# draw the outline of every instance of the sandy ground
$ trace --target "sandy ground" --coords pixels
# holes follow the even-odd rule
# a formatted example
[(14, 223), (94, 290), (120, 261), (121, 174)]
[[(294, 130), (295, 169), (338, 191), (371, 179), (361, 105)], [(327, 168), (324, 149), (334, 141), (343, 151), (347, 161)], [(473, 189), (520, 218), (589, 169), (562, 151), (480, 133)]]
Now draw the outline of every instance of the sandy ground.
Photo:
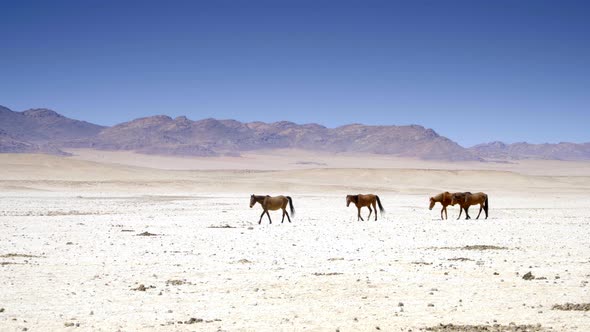
[(115, 164), (173, 170), (229, 170), (238, 169), (263, 170), (325, 168), (334, 168), (417, 169), (454, 170), (459, 169), (509, 171), (532, 175), (590, 176), (590, 162), (568, 162), (549, 160), (522, 160), (478, 162), (449, 162), (418, 160), (385, 155), (350, 153), (342, 153), (330, 154), (308, 151), (287, 149), (289, 150), (254, 151), (242, 153), (241, 157), (178, 157), (147, 155), (124, 151), (103, 151), (80, 149), (66, 150), (74, 155), (72, 159)]
[[(293, 162), (278, 158), (262, 170), (245, 170), (235, 166), (222, 171), (202, 166), (197, 158), (184, 161), (192, 164), (188, 171), (141, 168), (153, 158), (147, 155), (143, 164), (127, 160), (98, 160), (27, 155), (0, 155), (0, 331), (97, 330), (309, 331), (414, 331), (441, 324), (533, 324), (549, 331), (590, 331), (590, 312), (552, 310), (553, 304), (590, 303), (590, 194), (589, 163), (534, 162), (472, 166), (405, 161), (391, 167), (358, 168), (364, 160), (346, 161), (331, 158), (334, 168), (308, 164), (275, 169)], [(428, 196), (444, 190), (486, 191), (490, 196), (490, 219), (457, 222), (458, 208), (449, 208), (449, 221), (439, 221), (440, 206), (428, 211)], [(273, 225), (265, 218), (259, 226), (260, 207), (248, 208), (249, 194), (290, 194), (298, 211), (292, 223), (280, 223), (280, 212), (271, 213)], [(345, 194), (378, 192), (388, 213), (377, 221), (357, 222), (355, 208), (345, 208)], [(536, 277), (530, 281), (522, 278), (529, 271)], [(139, 236), (145, 231), (155, 236)]]

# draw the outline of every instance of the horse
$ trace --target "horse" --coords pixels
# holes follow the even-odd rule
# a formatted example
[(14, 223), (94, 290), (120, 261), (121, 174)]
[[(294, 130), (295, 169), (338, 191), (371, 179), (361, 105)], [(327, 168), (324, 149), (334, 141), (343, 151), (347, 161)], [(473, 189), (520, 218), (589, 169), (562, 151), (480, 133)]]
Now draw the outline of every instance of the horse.
[(376, 202), (378, 205), (380, 211), (382, 215), (386, 212), (385, 211), (378, 196), (377, 195), (369, 194), (365, 195), (359, 194), (357, 195), (347, 195), (346, 200), (347, 208), (352, 201), (356, 206), (358, 210), (357, 221), (360, 220), (364, 221), (360, 214), (361, 208), (366, 206), (370, 211), (368, 217), (368, 221), (372, 213), (371, 204), (375, 210), (375, 221), (377, 221), (377, 211)]
[(272, 224), (272, 221), (268, 212), (268, 210), (275, 210), (282, 209), (283, 211), (282, 219), (281, 223), (285, 222), (284, 221), (285, 215), (286, 215), (290, 224), (291, 220), (286, 210), (288, 203), (290, 207), (291, 216), (295, 216), (295, 210), (293, 205), (292, 198), (288, 196), (278, 196), (272, 197), (268, 195), (256, 195), (252, 194), (250, 200), (250, 209), (258, 202), (263, 208), (263, 212), (260, 217), (258, 224), (261, 224), (261, 220), (265, 213), (267, 214), (270, 224)]
[[(475, 219), (479, 219), (479, 218), (483, 209), (485, 211), (486, 219), (488, 218), (488, 212), (489, 206), (488, 195), (482, 192), (480, 192), (473, 194), (470, 192), (466, 192), (462, 193), (454, 193), (452, 196), (452, 200), (451, 205), (459, 204), (461, 208), (465, 210), (466, 216), (466, 220), (471, 218), (468, 213), (468, 210), (471, 205), (475, 205), (480, 204), (480, 209), (478, 215)], [(462, 211), (460, 209), (459, 219)]]
[(446, 191), (430, 198), (430, 203), (429, 210), (432, 210), (436, 203), (437, 202), (441, 203), (442, 207), (441, 212), (441, 220), (444, 220), (443, 215), (443, 210), (445, 215), (446, 219), (448, 219), (447, 208), (448, 205), (453, 205), (454, 207), (454, 204), (452, 204), (452, 194)]

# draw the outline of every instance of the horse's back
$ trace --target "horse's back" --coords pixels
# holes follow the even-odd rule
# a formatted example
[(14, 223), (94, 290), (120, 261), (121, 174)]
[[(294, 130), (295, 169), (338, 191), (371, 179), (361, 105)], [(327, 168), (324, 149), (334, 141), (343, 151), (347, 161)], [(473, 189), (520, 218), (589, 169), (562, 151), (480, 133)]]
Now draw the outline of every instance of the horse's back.
[(286, 196), (282, 195), (277, 195), (279, 196), (274, 196), (273, 199), (278, 202), (283, 202), (288, 200)]
[(360, 204), (365, 204), (363, 205), (370, 204), (376, 201), (376, 198), (377, 196), (373, 194), (359, 194), (358, 196), (358, 200)]
[(265, 203), (269, 209), (277, 209), (282, 208), (284, 204), (285, 204), (289, 201), (288, 200), (285, 196), (281, 195), (277, 196), (267, 196), (265, 200)]
[(482, 192), (478, 192), (476, 193), (468, 193), (468, 195), (469, 199), (472, 204), (476, 204), (483, 203), (487, 198), (487, 194), (486, 194)]

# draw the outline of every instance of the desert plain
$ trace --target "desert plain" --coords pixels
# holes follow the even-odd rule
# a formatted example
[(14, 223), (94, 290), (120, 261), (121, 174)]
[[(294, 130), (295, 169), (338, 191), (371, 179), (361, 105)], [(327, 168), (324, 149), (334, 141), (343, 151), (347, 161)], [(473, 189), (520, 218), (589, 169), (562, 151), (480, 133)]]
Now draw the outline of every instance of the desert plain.
[[(237, 157), (186, 158), (150, 156), (121, 152), (73, 150), (71, 157), (18, 154), (0, 154), (0, 331), (46, 331), (65, 330), (96, 331), (447, 331), (590, 331), (590, 285), (590, 162), (543, 161), (477, 162), (451, 163), (405, 159), (374, 155), (326, 155), (296, 151), (262, 151)], [(428, 210), (429, 197), (444, 191), (485, 191), (490, 197), (490, 218), (476, 220), (477, 206), (470, 209), (473, 220), (457, 220), (458, 207), (449, 207), (449, 220), (440, 220), (440, 205)], [(280, 212), (271, 212), (272, 225), (265, 216), (258, 225), (261, 207), (249, 208), (249, 194), (291, 195), (296, 211), (292, 223), (281, 223)], [(376, 220), (357, 221), (355, 207), (346, 207), (345, 194), (377, 193), (387, 212)]]

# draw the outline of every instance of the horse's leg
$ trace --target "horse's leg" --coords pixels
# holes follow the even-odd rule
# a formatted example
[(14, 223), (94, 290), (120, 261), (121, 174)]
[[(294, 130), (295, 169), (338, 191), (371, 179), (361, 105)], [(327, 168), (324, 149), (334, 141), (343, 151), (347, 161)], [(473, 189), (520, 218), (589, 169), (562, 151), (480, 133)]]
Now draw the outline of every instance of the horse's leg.
[(460, 205), (460, 213), (457, 219), (458, 221), (460, 219), (463, 209), (462, 205), (461, 207)]
[(285, 213), (288, 219), (288, 222), (291, 223), (290, 217), (288, 212), (285, 210)]
[(265, 211), (267, 215), (269, 220), (269, 224), (272, 224), (272, 219), (271, 221), (270, 215), (267, 209), (266, 211)]
[[(372, 210), (370, 205), (367, 206), (370, 212), (368, 216), (368, 220), (370, 220), (370, 217), (373, 211), (374, 210)], [(376, 215), (376, 210), (375, 213)]]
[(468, 213), (469, 207), (471, 206), (467, 206), (465, 209), (466, 216), (466, 220), (471, 219), (471, 218)]
[(284, 221), (284, 219), (286, 212), (284, 208), (282, 209), (283, 213), (282, 215), (282, 219), (281, 223), (285, 222)]
[(481, 213), (483, 209), (483, 203), (480, 203), (480, 207), (479, 212), (476, 218), (477, 219), (479, 219)]
[(444, 205), (440, 212), (441, 218), (441, 220), (444, 220), (443, 213), (443, 212), (445, 209)]
[(447, 206), (444, 207), (445, 215), (445, 219), (449, 220), (448, 219), (448, 217)]
[(261, 224), (261, 221), (266, 211), (264, 209), (260, 217), (258, 224)]
[(358, 215), (357, 222), (359, 218), (361, 221), (365, 221), (364, 220), (361, 215), (361, 209), (360, 207), (356, 208), (358, 209)]

